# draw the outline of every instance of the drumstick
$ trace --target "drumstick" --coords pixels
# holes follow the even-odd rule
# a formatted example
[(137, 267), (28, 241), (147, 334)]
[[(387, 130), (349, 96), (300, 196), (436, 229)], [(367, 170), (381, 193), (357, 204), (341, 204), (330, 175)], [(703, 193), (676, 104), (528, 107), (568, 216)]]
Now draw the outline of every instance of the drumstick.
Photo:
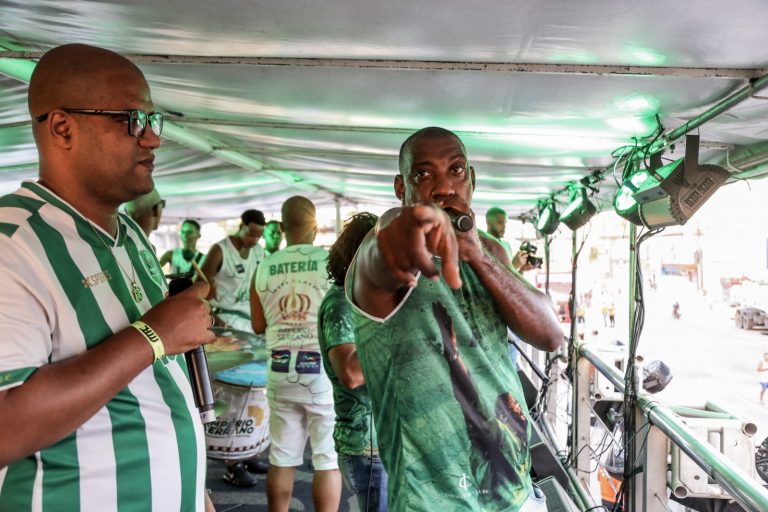
[(193, 258), (191, 261), (191, 265), (192, 267), (195, 271), (198, 279), (200, 279), (206, 283), (206, 284), (210, 284), (204, 273), (201, 270), (197, 263)]

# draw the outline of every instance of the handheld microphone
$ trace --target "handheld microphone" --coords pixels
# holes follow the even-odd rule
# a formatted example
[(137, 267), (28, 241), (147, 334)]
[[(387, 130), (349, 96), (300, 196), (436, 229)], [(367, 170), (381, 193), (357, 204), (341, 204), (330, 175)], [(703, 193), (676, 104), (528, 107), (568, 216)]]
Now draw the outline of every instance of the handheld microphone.
[(443, 208), (450, 218), (453, 226), (457, 231), (462, 232), (467, 232), (472, 230), (474, 226), (474, 221), (472, 217), (468, 214), (464, 213), (452, 208)]
[[(192, 388), (195, 404), (199, 411), (201, 422), (204, 424), (212, 422), (216, 420), (214, 408), (215, 403), (210, 375), (207, 362), (206, 354), (202, 345), (185, 353), (185, 357), (189, 371), (190, 381)], [(192, 286), (193, 283), (191, 279), (187, 277), (173, 279), (169, 284), (169, 295), (173, 296)]]

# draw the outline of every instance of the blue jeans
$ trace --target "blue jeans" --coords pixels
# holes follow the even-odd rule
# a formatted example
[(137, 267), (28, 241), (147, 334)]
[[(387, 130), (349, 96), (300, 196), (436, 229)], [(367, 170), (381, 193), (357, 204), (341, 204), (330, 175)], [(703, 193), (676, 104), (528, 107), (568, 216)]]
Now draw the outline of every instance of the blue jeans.
[(345, 486), (356, 498), (360, 512), (387, 512), (388, 508), (387, 499), (387, 492), (388, 476), (378, 456), (349, 455), (338, 454), (338, 464)]

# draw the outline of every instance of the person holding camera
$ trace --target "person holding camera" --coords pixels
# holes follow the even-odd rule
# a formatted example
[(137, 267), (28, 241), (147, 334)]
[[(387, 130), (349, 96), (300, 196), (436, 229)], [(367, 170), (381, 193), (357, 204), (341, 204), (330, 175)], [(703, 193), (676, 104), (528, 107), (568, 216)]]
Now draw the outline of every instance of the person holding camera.
[(520, 247), (517, 253), (513, 254), (509, 243), (504, 238), (507, 220), (507, 214), (503, 209), (493, 206), (487, 211), (485, 217), (486, 220), (487, 234), (493, 237), (505, 250), (514, 269), (520, 272), (526, 271), (541, 267), (543, 259), (535, 256), (537, 248), (528, 242), (523, 242)]
[(497, 242), (503, 247), (511, 261), (513, 260), (513, 253), (510, 245), (504, 238), (507, 220), (507, 214), (503, 209), (494, 206), (488, 209), (485, 216), (486, 221), (487, 233), (496, 239)]

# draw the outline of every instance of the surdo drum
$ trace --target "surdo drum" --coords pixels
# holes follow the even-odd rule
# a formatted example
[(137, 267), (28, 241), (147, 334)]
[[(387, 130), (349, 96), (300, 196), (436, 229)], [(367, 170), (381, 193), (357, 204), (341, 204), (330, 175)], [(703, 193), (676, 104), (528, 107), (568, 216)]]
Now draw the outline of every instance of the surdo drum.
[(240, 366), (216, 373), (214, 381), (214, 393), (217, 411), (217, 420), (206, 425), (207, 456), (215, 459), (232, 460), (249, 459), (265, 450), (270, 444), (268, 432), (269, 412), (266, 396), (266, 362), (251, 362)]
[(217, 418), (214, 422), (205, 425), (206, 440), (208, 457), (216, 459), (231, 460), (249, 459), (265, 450), (270, 444), (268, 432), (269, 412), (266, 396), (267, 368), (263, 338), (245, 332), (222, 328), (212, 328), (217, 337), (216, 341), (206, 347), (211, 371), (214, 376), (213, 384)]

